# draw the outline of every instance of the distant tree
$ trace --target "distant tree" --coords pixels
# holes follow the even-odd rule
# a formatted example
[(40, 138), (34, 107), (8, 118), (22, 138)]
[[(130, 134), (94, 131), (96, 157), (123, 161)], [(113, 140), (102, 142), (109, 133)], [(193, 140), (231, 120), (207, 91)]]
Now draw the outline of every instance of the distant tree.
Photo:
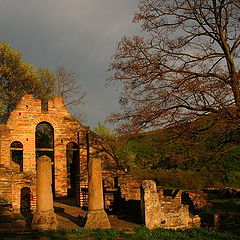
[(98, 122), (97, 127), (94, 128), (94, 132), (98, 134), (100, 136), (104, 138), (111, 138), (111, 137), (115, 138), (116, 136), (115, 134), (111, 132), (111, 131), (107, 126), (100, 122)]
[(117, 136), (115, 135), (117, 134), (112, 133), (111, 130), (102, 123), (100, 122), (98, 122), (98, 126), (94, 128), (94, 129), (90, 134), (91, 141), (91, 145), (94, 146), (95, 150), (99, 150), (99, 152), (104, 152), (106, 155), (107, 156), (113, 159), (118, 166), (119, 163), (119, 159), (117, 155), (117, 153), (119, 150), (119, 148), (121, 145)]
[(123, 37), (117, 48), (109, 69), (113, 72), (113, 76), (109, 79), (109, 83), (116, 82), (122, 84), (122, 91), (120, 101), (122, 112), (110, 114), (109, 120), (114, 123), (118, 123), (118, 131), (122, 133), (141, 131), (150, 128), (156, 128), (178, 123), (192, 121), (202, 115), (211, 114), (213, 121), (223, 118), (227, 121), (236, 124), (235, 128), (239, 128), (240, 114), (240, 63), (239, 59), (240, 37), (240, 0), (141, 0), (138, 7), (138, 11), (134, 16), (133, 21), (141, 24), (144, 36)]

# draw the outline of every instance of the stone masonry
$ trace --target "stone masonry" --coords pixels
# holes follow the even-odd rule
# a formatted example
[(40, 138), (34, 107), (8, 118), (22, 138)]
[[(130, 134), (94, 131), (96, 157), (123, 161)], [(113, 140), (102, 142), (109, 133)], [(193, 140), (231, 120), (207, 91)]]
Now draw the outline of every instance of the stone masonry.
[(142, 212), (142, 219), (146, 226), (146, 227), (151, 229), (160, 227), (161, 222), (162, 222), (164, 217), (162, 213), (159, 198), (157, 191), (156, 184), (154, 181), (150, 180), (144, 180), (142, 184), (141, 206)]
[[(84, 126), (72, 116), (68, 112), (60, 97), (55, 97), (47, 102), (40, 99), (35, 99), (31, 94), (25, 94), (10, 115), (6, 123), (0, 125), (0, 175), (1, 179), (0, 186), (0, 199), (1, 203), (12, 205), (14, 211), (18, 211), (22, 208), (21, 203), (21, 198), (23, 190), (28, 190), (32, 212), (36, 207), (36, 164), (37, 152), (50, 152), (52, 156), (53, 190), (56, 197), (63, 197), (68, 196), (69, 190), (71, 190), (71, 182), (74, 182), (76, 202), (79, 206), (87, 205), (88, 199), (87, 192), (88, 184), (87, 161), (89, 152), (98, 151), (102, 157), (102, 165), (104, 168), (104, 178), (110, 179), (114, 179), (118, 174), (113, 171), (117, 166), (112, 159), (104, 155), (104, 150), (94, 148), (93, 138), (90, 145), (86, 136), (89, 131), (88, 127)], [(41, 123), (48, 124), (53, 129), (53, 145), (51, 149), (39, 149), (37, 146), (36, 129)], [(75, 155), (76, 164), (68, 167), (67, 156)], [(73, 170), (74, 176), (69, 176), (69, 170)], [(14, 161), (14, 157), (16, 158), (18, 162)], [(68, 154), (68, 150), (73, 152)], [(71, 146), (69, 150), (68, 146)], [(19, 158), (22, 158), (20, 162)]]
[[(36, 158), (35, 135), (36, 126), (42, 122), (47, 122), (54, 128), (54, 154), (55, 180), (55, 190), (56, 196), (63, 196), (67, 194), (67, 189), (66, 154), (66, 145), (70, 142), (78, 142), (78, 138), (83, 138), (84, 131), (84, 127), (68, 113), (60, 97), (56, 97), (52, 100), (48, 100), (48, 110), (42, 109), (42, 103), (40, 99), (36, 99), (31, 95), (24, 95), (14, 111), (10, 115), (8, 121), (0, 129), (0, 163), (7, 167), (9, 167), (13, 165), (9, 148), (12, 142), (17, 141), (22, 143), (23, 147), (23, 172), (28, 172), (36, 174)], [(80, 136), (76, 135), (79, 133)]]
[(189, 212), (189, 206), (182, 204), (181, 196), (182, 192), (178, 190), (173, 194), (165, 197), (162, 190), (157, 191), (156, 184), (153, 180), (146, 180), (142, 182), (141, 201), (141, 208), (143, 221), (148, 228), (154, 228), (158, 227), (176, 229), (181, 228), (200, 227), (201, 219), (196, 215), (191, 215)]

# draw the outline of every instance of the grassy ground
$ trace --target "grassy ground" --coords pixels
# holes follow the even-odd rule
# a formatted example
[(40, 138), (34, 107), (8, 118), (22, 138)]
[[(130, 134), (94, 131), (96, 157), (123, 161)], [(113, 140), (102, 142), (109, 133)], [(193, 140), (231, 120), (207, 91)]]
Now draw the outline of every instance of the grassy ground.
[[(44, 232), (36, 232), (30, 236), (26, 236), (23, 238), (19, 236), (16, 236), (16, 239), (49, 239), (54, 240), (77, 239), (105, 240), (125, 239), (130, 240), (187, 240), (240, 240), (240, 229), (239, 227), (235, 229), (226, 231), (217, 231), (212, 229), (206, 228), (202, 228), (186, 230), (172, 230), (160, 229), (150, 230), (144, 227), (138, 227), (131, 230), (117, 230), (113, 229), (107, 230), (102, 230), (98, 229), (94, 230), (89, 230), (82, 228), (71, 230), (63, 230)], [(0, 234), (0, 239), (9, 239), (14, 237), (9, 234), (5, 233)]]

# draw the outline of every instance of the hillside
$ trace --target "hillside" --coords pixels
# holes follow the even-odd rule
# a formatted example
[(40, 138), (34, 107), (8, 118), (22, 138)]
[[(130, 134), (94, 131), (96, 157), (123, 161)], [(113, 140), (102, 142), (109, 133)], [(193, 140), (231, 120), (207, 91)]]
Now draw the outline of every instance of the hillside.
[(211, 115), (200, 118), (194, 122), (164, 129), (144, 133), (133, 136), (130, 136), (118, 139), (116, 154), (119, 161), (123, 166), (143, 178), (148, 178), (156, 180), (159, 185), (167, 187), (175, 187), (191, 189), (198, 189), (206, 187), (219, 187), (223, 186), (240, 187), (240, 155), (239, 144), (240, 138), (238, 126), (235, 125), (223, 119), (213, 119)]

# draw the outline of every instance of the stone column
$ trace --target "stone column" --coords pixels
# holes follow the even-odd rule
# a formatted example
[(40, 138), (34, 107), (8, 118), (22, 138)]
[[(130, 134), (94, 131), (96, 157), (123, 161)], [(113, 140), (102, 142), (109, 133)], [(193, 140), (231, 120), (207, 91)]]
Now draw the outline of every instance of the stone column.
[(36, 203), (36, 211), (34, 214), (32, 224), (32, 229), (51, 230), (57, 229), (58, 225), (57, 221), (56, 216), (53, 209), (53, 197), (51, 185), (52, 183), (52, 170), (51, 159), (46, 156), (42, 156), (37, 159), (37, 170)]
[(161, 207), (159, 199), (159, 195), (158, 195), (155, 181), (149, 180), (145, 180), (142, 182), (141, 191), (141, 205), (142, 219), (146, 226), (146, 227), (151, 229), (159, 227), (163, 218), (161, 211)]
[(89, 176), (88, 183), (88, 210), (87, 219), (85, 224), (85, 228), (97, 228), (106, 229), (111, 228), (108, 217), (104, 209), (103, 191), (102, 180), (101, 159), (97, 158), (91, 158), (89, 159), (88, 168), (88, 178)]

